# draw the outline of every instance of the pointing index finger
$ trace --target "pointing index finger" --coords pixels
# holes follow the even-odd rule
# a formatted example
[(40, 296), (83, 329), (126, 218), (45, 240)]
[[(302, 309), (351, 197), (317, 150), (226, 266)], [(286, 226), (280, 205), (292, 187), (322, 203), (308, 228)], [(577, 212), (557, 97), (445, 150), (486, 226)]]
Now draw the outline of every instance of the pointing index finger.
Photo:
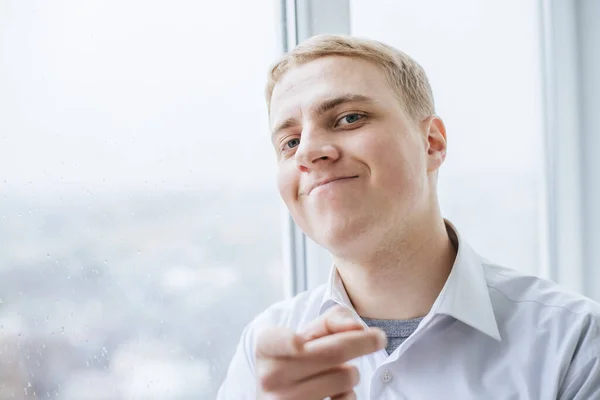
[(345, 307), (337, 306), (328, 311), (319, 318), (309, 323), (299, 334), (304, 341), (308, 341), (332, 334), (354, 330), (364, 330), (364, 327), (358, 319), (353, 311)]
[(387, 342), (387, 338), (384, 332), (377, 328), (374, 328), (367, 331), (348, 331), (322, 337), (306, 343), (304, 347), (304, 354), (311, 359), (319, 359), (332, 365), (348, 362), (353, 359), (379, 350), (385, 348)]

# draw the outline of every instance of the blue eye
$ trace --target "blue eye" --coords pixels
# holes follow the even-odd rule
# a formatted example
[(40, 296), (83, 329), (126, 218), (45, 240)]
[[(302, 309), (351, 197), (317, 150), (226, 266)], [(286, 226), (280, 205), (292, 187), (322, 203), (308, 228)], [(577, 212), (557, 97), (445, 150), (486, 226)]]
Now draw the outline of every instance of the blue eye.
[(293, 148), (298, 146), (300, 142), (300, 139), (296, 138), (294, 138), (285, 143), (285, 146), (289, 148)]
[(352, 113), (354, 114), (349, 114), (343, 117), (339, 120), (338, 124), (342, 124), (346, 125), (348, 124), (352, 124), (358, 121), (364, 117), (362, 114)]

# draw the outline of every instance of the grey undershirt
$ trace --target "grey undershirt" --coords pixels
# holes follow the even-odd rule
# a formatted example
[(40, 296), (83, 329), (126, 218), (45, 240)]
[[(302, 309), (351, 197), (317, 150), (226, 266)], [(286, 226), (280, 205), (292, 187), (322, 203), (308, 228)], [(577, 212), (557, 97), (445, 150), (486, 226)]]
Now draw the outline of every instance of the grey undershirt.
[(384, 320), (378, 319), (362, 318), (365, 323), (370, 327), (376, 327), (382, 329), (386, 334), (388, 338), (388, 343), (386, 347), (386, 350), (389, 355), (409, 337), (417, 328), (423, 317), (406, 320)]

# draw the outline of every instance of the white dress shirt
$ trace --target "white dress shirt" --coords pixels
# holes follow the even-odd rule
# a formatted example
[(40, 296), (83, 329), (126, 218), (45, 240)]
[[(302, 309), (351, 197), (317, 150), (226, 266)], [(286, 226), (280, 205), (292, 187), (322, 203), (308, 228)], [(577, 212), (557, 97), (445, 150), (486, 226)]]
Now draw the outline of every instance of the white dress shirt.
[[(600, 400), (600, 305), (580, 295), (568, 292), (552, 282), (492, 264), (479, 256), (457, 235), (458, 251), (454, 266), (444, 286), (429, 312), (412, 335), (389, 356), (384, 349), (351, 361), (358, 368), (361, 378), (355, 389), (358, 399), (410, 400), (439, 399)], [(284, 326), (298, 330), (336, 304), (353, 309), (338, 273), (333, 266), (329, 281), (322, 286), (271, 306), (246, 327), (218, 395), (219, 400), (255, 399), (257, 392), (255, 370), (255, 340), (257, 331), (264, 326)]]

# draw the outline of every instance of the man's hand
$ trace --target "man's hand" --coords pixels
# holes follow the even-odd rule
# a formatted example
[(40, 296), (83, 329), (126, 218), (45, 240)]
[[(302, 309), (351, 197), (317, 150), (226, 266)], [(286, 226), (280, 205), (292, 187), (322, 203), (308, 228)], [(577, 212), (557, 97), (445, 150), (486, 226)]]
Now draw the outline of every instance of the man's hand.
[(256, 367), (258, 378), (258, 399), (297, 400), (321, 400), (329, 396), (333, 400), (356, 399), (353, 389), (359, 382), (359, 374), (356, 368), (344, 363), (357, 357), (371, 353), (385, 347), (387, 340), (385, 334), (379, 329), (364, 330), (363, 326), (353, 315), (351, 311), (342, 307), (335, 307), (305, 327), (302, 332), (296, 333), (286, 328), (273, 328), (264, 330), (257, 339), (256, 356)]

